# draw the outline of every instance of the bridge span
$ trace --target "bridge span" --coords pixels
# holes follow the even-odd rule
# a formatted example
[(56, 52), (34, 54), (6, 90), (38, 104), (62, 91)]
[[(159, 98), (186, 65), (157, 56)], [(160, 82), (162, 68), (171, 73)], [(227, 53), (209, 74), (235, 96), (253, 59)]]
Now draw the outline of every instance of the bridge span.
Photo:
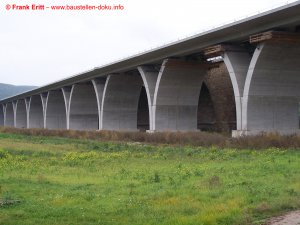
[(233, 136), (256, 134), (260, 132), (278, 132), (284, 134), (299, 133), (300, 71), (300, 1), (292, 3), (179, 41), (150, 51), (81, 73), (77, 75), (0, 101), (0, 126), (23, 128), (69, 129), (80, 130), (113, 130), (128, 131), (147, 130), (151, 132), (160, 131), (194, 131), (198, 130), (231, 131)]

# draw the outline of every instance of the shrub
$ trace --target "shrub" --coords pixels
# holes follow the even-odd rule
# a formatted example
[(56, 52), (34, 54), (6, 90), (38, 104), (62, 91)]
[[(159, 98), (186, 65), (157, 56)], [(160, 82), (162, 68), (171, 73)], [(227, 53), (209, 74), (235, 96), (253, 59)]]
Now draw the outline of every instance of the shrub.
[(157, 132), (153, 133), (137, 132), (111, 131), (86, 131), (64, 130), (33, 129), (21, 129), (6, 127), (2, 127), (0, 130), (1, 133), (11, 133), (33, 136), (52, 136), (70, 138), (87, 140), (106, 141), (129, 142), (143, 143), (160, 144), (185, 145), (197, 146), (226, 148), (245, 149), (263, 149), (275, 147), (276, 148), (300, 148), (300, 135), (280, 135), (277, 133), (264, 133), (254, 136), (244, 136), (237, 138), (232, 138), (227, 134), (204, 132)]

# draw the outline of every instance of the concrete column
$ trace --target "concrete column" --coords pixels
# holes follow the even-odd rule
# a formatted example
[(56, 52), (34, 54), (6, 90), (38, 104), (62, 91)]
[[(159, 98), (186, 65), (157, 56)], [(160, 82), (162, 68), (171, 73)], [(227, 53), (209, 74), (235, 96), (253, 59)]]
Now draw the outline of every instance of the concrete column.
[(91, 81), (86, 83), (74, 84), (74, 85), (70, 94), (69, 109), (69, 129), (80, 130), (96, 130), (99, 128), (98, 113), (97, 99), (95, 90)]
[[(92, 82), (96, 95), (98, 111), (99, 118), (102, 118), (101, 117), (101, 110), (103, 95), (106, 79), (107, 78), (95, 78), (97, 79), (93, 79)], [(98, 124), (99, 130), (102, 127), (101, 120), (102, 119), (99, 119), (99, 126)]]
[(17, 101), (16, 108), (16, 127), (19, 128), (27, 128), (27, 111), (26, 106), (25, 99), (20, 99)]
[(16, 127), (16, 110), (17, 104), (17, 100), (15, 100), (13, 101), (13, 105), (14, 119), (14, 127)]
[(255, 134), (262, 131), (271, 132), (276, 131), (283, 134), (288, 134), (298, 132), (299, 128), (299, 120), (298, 116), (300, 92), (300, 44), (264, 42), (258, 45), (252, 58), (248, 71), (243, 95), (242, 110), (242, 132), (245, 134)]
[(208, 67), (202, 63), (194, 62), (188, 62), (180, 60), (170, 59), (166, 59), (162, 64), (160, 71), (158, 75), (154, 93), (154, 97), (152, 105), (153, 120), (152, 129), (155, 131), (193, 131), (197, 130), (197, 117), (198, 101), (202, 82)]
[(149, 112), (149, 125), (150, 131), (153, 130), (154, 130), (153, 125), (154, 124), (153, 117), (153, 105), (155, 88), (157, 80), (159, 74), (159, 70), (157, 67), (153, 66), (139, 66), (138, 69), (139, 73), (140, 72), (144, 85), (147, 95), (148, 104)]
[(26, 97), (25, 100), (26, 110), (27, 120), (27, 124), (26, 128), (29, 128), (29, 115), (30, 101), (31, 98), (30, 97)]
[(39, 95), (33, 95), (35, 96), (31, 96), (29, 104), (29, 111), (28, 109), (29, 115), (29, 128), (44, 128), (44, 111), (42, 97)]
[(223, 59), (229, 73), (229, 74), (233, 88), (235, 98), (236, 112), (236, 124), (237, 130), (241, 130), (242, 126), (242, 99), (244, 90), (244, 86), (249, 66), (251, 59), (251, 54), (245, 50), (244, 50), (240, 48), (238, 50), (236, 47), (234, 51), (230, 50), (226, 50), (223, 54)]
[(45, 92), (40, 94), (42, 102), (43, 110), (43, 128), (46, 128), (46, 118), (47, 104), (47, 100), (49, 92)]
[(69, 114), (70, 102), (70, 98), (73, 87), (74, 86), (68, 86), (61, 88), (63, 94), (65, 106), (66, 116), (66, 129), (69, 129)]
[(14, 109), (13, 104), (14, 103), (10, 102), (6, 104), (5, 117), (5, 124), (3, 125), (10, 127), (14, 127)]
[(63, 92), (60, 88), (59, 90), (57, 90), (49, 91), (49, 93), (47, 97), (45, 115), (45, 128), (50, 129), (65, 129), (67, 128), (67, 124), (66, 119), (67, 118), (66, 111), (66, 107)]
[(0, 106), (0, 126), (4, 126), (4, 107), (1, 103)]
[(102, 126), (101, 129), (106, 130), (120, 130), (137, 131), (137, 119), (138, 103), (143, 82), (139, 74), (134, 73), (132, 74), (119, 74), (109, 75), (106, 80), (103, 94), (102, 105), (101, 122)]

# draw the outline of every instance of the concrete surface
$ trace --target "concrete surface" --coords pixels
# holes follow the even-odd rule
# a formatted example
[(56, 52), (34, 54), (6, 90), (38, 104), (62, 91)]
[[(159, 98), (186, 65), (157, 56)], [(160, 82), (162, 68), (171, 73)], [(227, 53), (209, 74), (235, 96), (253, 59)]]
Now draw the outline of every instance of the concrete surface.
[(153, 122), (152, 127), (154, 131), (197, 131), (197, 115), (198, 103), (201, 85), (205, 74), (207, 70), (207, 67), (201, 63), (191, 62), (186, 62), (181, 60), (167, 59), (163, 63), (159, 72), (155, 88), (153, 103), (152, 102)]
[(106, 78), (95, 78), (97, 79), (93, 79), (92, 82), (95, 91), (97, 102), (97, 106), (99, 118), (98, 123), (98, 128), (100, 129), (102, 126), (101, 121), (101, 117), (102, 109), (101, 111), (102, 104), (103, 94), (105, 86), (106, 80)]
[(147, 66), (139, 66), (138, 69), (142, 78), (144, 86), (146, 91), (148, 103), (149, 117), (149, 129), (152, 130), (153, 130), (153, 123), (154, 125), (153, 116), (153, 108), (154, 94), (157, 80), (159, 73), (159, 69), (158, 69), (154, 66), (149, 65)]
[(238, 51), (226, 51), (223, 56), (224, 62), (227, 68), (231, 81), (233, 88), (235, 98), (236, 112), (236, 129), (241, 131), (242, 127), (242, 99), (244, 90), (244, 86), (249, 66), (251, 60), (251, 56), (250, 53), (245, 50), (241, 49)]
[(74, 85), (70, 94), (69, 107), (69, 129), (80, 130), (99, 130), (98, 111), (97, 100), (95, 91), (92, 82), (88, 82), (86, 83), (82, 83)]
[(242, 109), (242, 130), (251, 133), (256, 133), (261, 131), (272, 132), (277, 131), (283, 134), (297, 133), (299, 129), (299, 118), (298, 116), (300, 92), (300, 78), (299, 74), (300, 68), (300, 44), (269, 43), (265, 43), (257, 46), (251, 61), (247, 75), (243, 96)]
[(27, 128), (27, 109), (25, 101), (25, 99), (21, 99), (17, 101), (16, 108), (16, 127), (19, 128)]
[(45, 114), (45, 127), (48, 129), (67, 129), (67, 125), (66, 118), (67, 117), (64, 97), (61, 89), (58, 90), (50, 91), (47, 97), (46, 107)]
[(44, 112), (42, 100), (40, 95), (35, 95), (30, 98), (28, 114), (29, 114), (29, 128), (44, 128), (44, 116), (43, 114)]
[(143, 83), (142, 79), (139, 74), (136, 72), (132, 74), (119, 74), (109, 75), (106, 82), (103, 94), (102, 106), (101, 121), (102, 126), (101, 129), (106, 130), (116, 130), (137, 131), (137, 116), (138, 104), (140, 93)]
[(5, 115), (5, 124), (3, 125), (10, 127), (14, 127), (14, 113), (13, 104), (14, 103), (10, 102), (6, 104)]
[(4, 126), (4, 107), (1, 103), (0, 106), (0, 126)]

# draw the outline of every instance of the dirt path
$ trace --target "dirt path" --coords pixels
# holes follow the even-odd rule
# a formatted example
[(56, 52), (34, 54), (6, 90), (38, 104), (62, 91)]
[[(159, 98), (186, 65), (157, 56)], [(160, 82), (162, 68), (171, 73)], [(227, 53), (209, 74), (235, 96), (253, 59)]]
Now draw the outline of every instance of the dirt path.
[(300, 210), (298, 211), (290, 212), (290, 213), (277, 217), (275, 217), (269, 220), (266, 224), (267, 225), (300, 225)]

